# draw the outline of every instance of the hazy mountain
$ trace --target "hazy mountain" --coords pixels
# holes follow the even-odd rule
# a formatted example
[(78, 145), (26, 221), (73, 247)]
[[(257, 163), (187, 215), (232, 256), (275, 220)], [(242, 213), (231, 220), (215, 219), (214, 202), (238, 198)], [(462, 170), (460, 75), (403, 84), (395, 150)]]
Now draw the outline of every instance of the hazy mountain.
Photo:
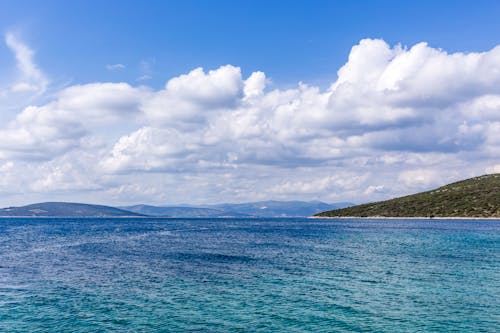
[(109, 217), (142, 216), (169, 217), (204, 218), (239, 217), (301, 217), (310, 216), (319, 212), (331, 209), (349, 206), (351, 204), (345, 203), (340, 203), (331, 205), (317, 201), (308, 202), (298, 201), (263, 201), (259, 202), (255, 202), (235, 204), (223, 204), (198, 207), (190, 206), (165, 206), (139, 205), (115, 208), (107, 206), (76, 203), (54, 202), (38, 203), (20, 207), (11, 207), (0, 209), (0, 217), (16, 216), (35, 217)]
[(247, 215), (218, 209), (195, 207), (174, 206), (170, 207), (153, 206), (149, 205), (137, 205), (133, 206), (119, 207), (122, 209), (141, 214), (152, 216), (172, 217), (201, 218), (235, 217), (250, 217)]
[(227, 211), (231, 211), (249, 215), (256, 217), (303, 217), (310, 216), (323, 211), (328, 210), (347, 207), (353, 205), (350, 203), (342, 203), (328, 204), (323, 202), (317, 201), (303, 202), (305, 201), (261, 201), (259, 202), (254, 202), (234, 204), (228, 203), (208, 206), (206, 207)]
[(138, 217), (143, 215), (128, 211), (108, 206), (61, 202), (46, 202), (44, 203), (39, 203), (18, 207), (11, 207), (0, 209), (0, 217), (16, 216), (31, 217), (124, 217), (129, 216)]
[(137, 213), (153, 216), (188, 217), (210, 217), (214, 218), (219, 217), (306, 217), (326, 210), (346, 207), (353, 205), (349, 203), (328, 204), (318, 201), (305, 202), (303, 201), (262, 201), (260, 202), (254, 202), (234, 204), (230, 203), (202, 206), (184, 206), (180, 207), (176, 206), (163, 206), (140, 205), (123, 207), (119, 207)]
[(397, 217), (493, 217), (500, 218), (500, 174), (492, 174), (473, 178), (453, 183), (433, 190), (402, 197), (380, 202), (370, 203), (337, 210), (332, 210), (317, 214), (317, 216), (334, 217), (367, 217), (374, 216)]

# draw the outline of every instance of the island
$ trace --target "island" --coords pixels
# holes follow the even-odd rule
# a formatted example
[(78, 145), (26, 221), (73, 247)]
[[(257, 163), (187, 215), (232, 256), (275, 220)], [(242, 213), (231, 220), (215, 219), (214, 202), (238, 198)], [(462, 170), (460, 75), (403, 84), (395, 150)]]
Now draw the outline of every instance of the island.
[(44, 202), (18, 207), (9, 207), (0, 209), (0, 217), (79, 217), (77, 218), (86, 217), (98, 218), (105, 217), (144, 217), (146, 215), (108, 206), (87, 204), (80, 203), (58, 202)]

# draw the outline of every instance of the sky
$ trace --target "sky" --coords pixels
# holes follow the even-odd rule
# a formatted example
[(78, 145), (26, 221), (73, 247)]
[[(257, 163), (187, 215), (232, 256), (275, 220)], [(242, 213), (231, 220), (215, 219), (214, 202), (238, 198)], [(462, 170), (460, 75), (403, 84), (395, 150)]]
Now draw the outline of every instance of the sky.
[(500, 1), (424, 1), (412, 3), (397, 1), (43, 1), (0, 1), (0, 207), (44, 201), (70, 201), (116, 205), (142, 204), (201, 204), (266, 200), (319, 200), (331, 203), (349, 201), (358, 203), (385, 199), (430, 189), (450, 182), (500, 170)]

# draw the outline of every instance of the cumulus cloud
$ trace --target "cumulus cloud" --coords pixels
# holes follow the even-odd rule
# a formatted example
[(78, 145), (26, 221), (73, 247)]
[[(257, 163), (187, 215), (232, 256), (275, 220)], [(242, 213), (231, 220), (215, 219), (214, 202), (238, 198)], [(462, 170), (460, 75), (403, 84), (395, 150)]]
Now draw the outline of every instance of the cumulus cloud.
[(145, 90), (132, 87), (124, 83), (94, 83), (85, 85), (71, 86), (59, 92), (55, 101), (41, 106), (28, 106), (18, 114), (15, 119), (0, 131), (0, 151), (14, 158), (27, 159), (50, 159), (82, 146), (85, 137), (97, 131), (113, 132), (115, 127), (137, 116), (140, 100), (148, 94)]
[(65, 161), (57, 160), (57, 161), (43, 165), (43, 169), (39, 172), (39, 177), (30, 185), (30, 189), (35, 192), (46, 192), (44, 193), (56, 192), (93, 191), (101, 189), (101, 186), (97, 184), (93, 177), (92, 170), (87, 170), (80, 168), (78, 164), (73, 163), (70, 161)]
[[(183, 199), (174, 190), (184, 183), (186, 202), (190, 197), (246, 200), (253, 198), (281, 198), (339, 200), (372, 200), (429, 188), (445, 182), (496, 170), (500, 151), (500, 47), (481, 53), (448, 53), (421, 43), (408, 48), (398, 45), (392, 47), (382, 40), (365, 39), (353, 47), (347, 61), (329, 87), (325, 89), (301, 83), (290, 89), (273, 88), (264, 72), (254, 72), (244, 78), (239, 67), (228, 65), (209, 70), (198, 68), (168, 80), (163, 88), (156, 91), (123, 83), (95, 83), (68, 87), (57, 93), (53, 101), (43, 105), (26, 107), (11, 123), (0, 130), (0, 162), (39, 159), (53, 171), (37, 178), (33, 186), (39, 191), (43, 188), (65, 188), (67, 183), (82, 184), (91, 183), (93, 188), (121, 198), (132, 189), (148, 187), (150, 197)], [(93, 168), (74, 165), (63, 158), (85, 151), (86, 160), (94, 160)], [(79, 171), (95, 175), (90, 179), (76, 177)]]
[(161, 129), (149, 127), (144, 127), (129, 135), (121, 137), (112, 149), (111, 156), (104, 160), (102, 164), (105, 169), (111, 171), (156, 171), (169, 169), (174, 172), (183, 168), (182, 164), (186, 162), (187, 155), (191, 152), (196, 152), (199, 148), (193, 141), (188, 138), (189, 134), (182, 133), (174, 129)]
[[(294, 180), (288, 180), (277, 185), (270, 189), (271, 192), (279, 194), (315, 194), (327, 191), (350, 190), (357, 189), (359, 185), (366, 181), (367, 175), (362, 173), (360, 174), (355, 174), (344, 171), (340, 174), (324, 176), (325, 177), (307, 177), (307, 180), (296, 181)], [(302, 170), (306, 173), (307, 173), (307, 170)]]
[(419, 187), (439, 184), (441, 179), (441, 175), (437, 171), (430, 169), (417, 169), (415, 170), (407, 170), (400, 173), (398, 177), (398, 180), (407, 186), (412, 187)]
[[(487, 118), (495, 117), (495, 98), (499, 81), (498, 75), (476, 76), (472, 74), (498, 71), (500, 54), (497, 48), (485, 53), (450, 54), (421, 43), (407, 49), (397, 46), (392, 48), (381, 40), (363, 40), (352, 49), (348, 62), (338, 71), (338, 79), (325, 91), (303, 84), (294, 89), (265, 91), (266, 78), (263, 72), (252, 73), (245, 81), (238, 67), (226, 66), (206, 73), (200, 68), (170, 80), (164, 89), (155, 93), (141, 108), (151, 122), (147, 141), (141, 140), (142, 149), (138, 149), (136, 142), (125, 137), (113, 148), (113, 156), (107, 162), (119, 169), (120, 161), (144, 160), (143, 152), (152, 151), (159, 163), (148, 163), (145, 169), (165, 167), (170, 162), (169, 158), (161, 158), (156, 148), (162, 147), (161, 142), (189, 147), (184, 150), (204, 158), (207, 151), (219, 163), (287, 164), (292, 167), (303, 164), (318, 163), (365, 153), (369, 150), (420, 152), (456, 152), (478, 149), (488, 140), (485, 130)], [(165, 129), (180, 129), (194, 133), (179, 142), (179, 136), (165, 135)], [(134, 149), (125, 149), (124, 142), (130, 142)], [(472, 121), (480, 116), (481, 122)], [(146, 132), (142, 129), (134, 135)]]
[(199, 124), (204, 122), (212, 111), (223, 109), (229, 110), (235, 107), (242, 94), (242, 90), (243, 84), (240, 69), (229, 65), (205, 73), (202, 68), (198, 68), (192, 71), (187, 74), (176, 77), (168, 81), (164, 89), (156, 93), (152, 98), (147, 100), (142, 107), (143, 111), (153, 124), (170, 125), (176, 124), (180, 126), (194, 123)]
[(0, 148), (5, 156), (17, 159), (50, 159), (55, 156), (77, 147), (80, 138), (85, 135), (85, 130), (79, 122), (60, 110), (53, 110), (51, 105), (39, 107), (31, 106), (22, 111), (7, 128), (0, 130), (0, 137), (2, 137), (0, 144)]

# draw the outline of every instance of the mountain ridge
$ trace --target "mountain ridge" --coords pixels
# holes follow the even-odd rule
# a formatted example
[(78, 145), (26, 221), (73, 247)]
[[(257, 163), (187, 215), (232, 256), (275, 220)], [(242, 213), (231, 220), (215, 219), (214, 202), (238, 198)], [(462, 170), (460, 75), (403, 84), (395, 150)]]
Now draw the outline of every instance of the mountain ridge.
[(316, 217), (429, 217), (500, 218), (500, 173), (479, 176), (451, 183), (432, 190), (391, 199), (383, 201), (363, 204), (350, 207), (322, 212), (314, 215)]
[(208, 207), (230, 211), (236, 211), (240, 213), (251, 215), (255, 217), (306, 217), (322, 211), (326, 209), (342, 208), (346, 206), (350, 206), (353, 204), (351, 203), (342, 202), (330, 204), (315, 200), (316, 201), (297, 201), (299, 200), (289, 201), (268, 200), (266, 201), (261, 201), (241, 203), (225, 203), (207, 206)]
[(44, 202), (40, 203), (36, 203), (23, 206), (13, 207), (8, 207), (0, 209), (0, 217), (146, 217), (144, 215), (109, 206), (89, 204), (69, 202)]
[(127, 209), (134, 212), (154, 216), (168, 215), (171, 217), (205, 217), (209, 218), (228, 217), (244, 218), (285, 217), (307, 217), (319, 212), (329, 209), (339, 208), (352, 205), (351, 203), (344, 202), (329, 204), (319, 201), (285, 201), (270, 200), (263, 201), (240, 203), (225, 203), (210, 205), (160, 206), (145, 205), (125, 206), (119, 208), (123, 209)]
[(190, 218), (207, 218), (230, 217), (252, 217), (247, 215), (234, 212), (228, 212), (216, 209), (193, 206), (158, 206), (142, 204), (129, 206), (121, 206), (120, 209), (126, 210), (137, 213), (155, 217), (170, 217), (177, 218), (181, 217)]
[(0, 217), (161, 217), (184, 218), (248, 218), (271, 217), (306, 217), (326, 209), (330, 209), (349, 204), (350, 203), (328, 204), (317, 201), (306, 202), (302, 201), (282, 201), (270, 200), (235, 204), (227, 203), (204, 206), (169, 206), (137, 205), (120, 207), (70, 202), (45, 202), (13, 207), (0, 208)]

